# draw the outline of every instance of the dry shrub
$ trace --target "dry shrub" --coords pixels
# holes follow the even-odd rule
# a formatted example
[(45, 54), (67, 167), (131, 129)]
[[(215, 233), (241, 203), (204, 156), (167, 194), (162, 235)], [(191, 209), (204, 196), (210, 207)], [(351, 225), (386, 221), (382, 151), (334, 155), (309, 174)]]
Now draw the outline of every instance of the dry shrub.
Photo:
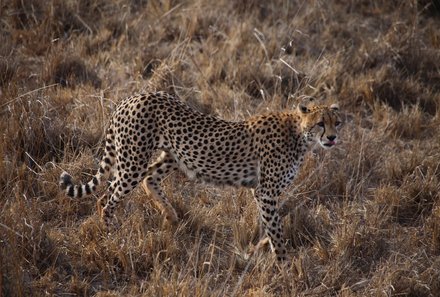
[(432, 98), (430, 93), (424, 94), (425, 93), (423, 89), (419, 89), (418, 84), (406, 79), (398, 80), (390, 80), (388, 75), (385, 74), (378, 77), (371, 87), (373, 97), (377, 100), (385, 103), (397, 111), (402, 111), (405, 106), (409, 106), (417, 104), (421, 107), (423, 111), (432, 115), (436, 114), (438, 106), (437, 102)]
[(394, 61), (394, 65), (403, 77), (415, 77), (421, 84), (434, 90), (438, 90), (440, 82), (439, 66), (431, 62), (440, 59), (440, 53), (436, 50), (423, 48), (422, 41), (419, 40), (409, 41), (407, 45), (394, 55), (393, 59)]
[(8, 86), (6, 85), (13, 79), (15, 74), (17, 70), (17, 66), (14, 62), (7, 59), (3, 57), (0, 57), (0, 87)]
[(12, 21), (18, 29), (31, 29), (34, 27), (49, 25), (53, 32), (59, 36), (74, 31), (79, 31), (83, 32), (96, 30), (95, 26), (99, 24), (99, 20), (106, 6), (106, 1), (92, 1), (87, 0), (73, 1), (60, 1), (56, 0), (50, 1), (33, 0), (29, 1), (15, 0), (11, 2)]
[(1, 34), (0, 37), (0, 88), (5, 89), (11, 85), (11, 81), (15, 78), (18, 71), (18, 62), (16, 57), (17, 53), (14, 47), (10, 42), (9, 36)]
[(438, 201), (437, 188), (438, 181), (436, 175), (439, 174), (435, 172), (436, 168), (426, 167), (422, 165), (418, 165), (414, 170), (414, 171), (404, 176), (401, 186), (393, 189), (395, 192), (394, 199), (390, 199), (392, 196), (387, 198), (391, 200), (385, 202), (394, 207), (394, 216), (399, 223), (404, 224), (419, 224), (424, 221), (427, 216), (431, 213), (433, 205)]
[(46, 7), (42, 1), (38, 0), (25, 1), (21, 0), (15, 0), (11, 2), (11, 8), (13, 13), (11, 15), (12, 21), (16, 28), (23, 29), (29, 28), (34, 26), (42, 22), (44, 17)]
[(154, 60), (149, 60), (143, 68), (142, 71), (142, 77), (145, 79), (147, 79), (151, 77), (155, 69), (161, 64), (160, 60), (156, 59), (152, 59)]
[(440, 215), (440, 209), (438, 205), (438, 202), (436, 202), (433, 207), (432, 210), (431, 215), (427, 218), (425, 228), (426, 231), (431, 235), (430, 240), (428, 238), (428, 242), (430, 245), (431, 251), (436, 254), (440, 254), (440, 219), (439, 221)]
[[(77, 36), (82, 34), (93, 35), (100, 31), (103, 28), (108, 28), (113, 39), (118, 38), (123, 29), (120, 24), (113, 17), (113, 12), (120, 7), (130, 9), (121, 1), (110, 2), (98, 0), (63, 1), (55, 0), (48, 1), (34, 0), (29, 1), (15, 0), (5, 5), (4, 10), (8, 12), (7, 17), (11, 19), (11, 23), (14, 29), (11, 31), (13, 39), (19, 44), (23, 44), (30, 53), (36, 55), (45, 55), (50, 50), (52, 42), (67, 39), (71, 36)], [(95, 48), (100, 46), (104, 47), (112, 42), (108, 40), (101, 40), (90, 46), (89, 52), (97, 51)]]
[(105, 27), (100, 30), (95, 34), (88, 37), (85, 47), (86, 47), (86, 54), (91, 55), (99, 54), (103, 52), (111, 50), (112, 46), (114, 46), (126, 35), (130, 36), (129, 34), (132, 28), (127, 28), (126, 24), (122, 21), (118, 19), (109, 18), (109, 19)]
[(36, 166), (35, 160), (42, 161), (49, 160), (58, 156), (63, 146), (63, 140), (58, 137), (61, 126), (57, 126), (61, 122), (57, 121), (51, 123), (46, 117), (48, 114), (47, 106), (42, 105), (37, 98), (33, 97), (20, 104), (15, 104), (9, 107), (9, 113), (7, 113), (8, 120), (8, 124), (4, 126), (4, 138), (3, 145), (6, 155), (11, 162), (12, 160), (21, 162), (27, 160), (28, 164), (32, 167)]
[(98, 89), (101, 85), (101, 80), (98, 76), (96, 72), (87, 67), (83, 60), (79, 57), (71, 56), (63, 57), (65, 56), (57, 56), (51, 63), (51, 68), (47, 74), (47, 81), (57, 83), (64, 87), (74, 87), (78, 85), (85, 84), (89, 84)]
[(440, 2), (437, 0), (418, 0), (417, 3), (420, 9), (429, 16), (433, 16), (436, 17), (439, 15), (440, 11)]

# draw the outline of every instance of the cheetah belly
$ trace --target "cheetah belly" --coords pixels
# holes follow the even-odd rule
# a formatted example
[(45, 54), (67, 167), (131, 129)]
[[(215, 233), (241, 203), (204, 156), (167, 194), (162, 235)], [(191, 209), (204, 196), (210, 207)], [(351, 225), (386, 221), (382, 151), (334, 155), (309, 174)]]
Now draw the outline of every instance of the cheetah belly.
[(238, 173), (233, 170), (223, 173), (215, 168), (211, 171), (204, 172), (196, 170), (195, 171), (197, 179), (207, 183), (222, 186), (220, 185), (225, 185), (237, 187), (249, 187), (254, 188), (258, 183), (258, 179), (257, 170), (254, 168), (249, 168), (246, 174), (242, 173)]
[(180, 170), (185, 173), (185, 174), (190, 180), (194, 180), (195, 179), (197, 175), (197, 171), (192, 168), (190, 168), (185, 162), (176, 159)]
[(229, 164), (225, 164), (221, 169), (213, 165), (201, 166), (199, 167), (187, 162), (184, 160), (179, 160), (175, 155), (175, 159), (178, 164), (179, 168), (188, 178), (192, 180), (196, 179), (210, 184), (249, 187), (254, 188), (258, 183), (258, 166), (257, 162), (251, 164), (247, 164), (246, 168), (235, 168), (233, 163)]

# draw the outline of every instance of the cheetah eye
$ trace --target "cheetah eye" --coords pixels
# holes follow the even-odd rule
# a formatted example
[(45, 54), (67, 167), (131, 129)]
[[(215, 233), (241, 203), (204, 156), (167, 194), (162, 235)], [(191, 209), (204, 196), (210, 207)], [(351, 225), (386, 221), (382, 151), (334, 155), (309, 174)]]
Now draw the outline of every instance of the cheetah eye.
[(320, 122), (318, 122), (317, 125), (321, 127), (324, 127), (324, 122), (322, 121)]
[(341, 122), (340, 121), (336, 121), (335, 124), (336, 127), (341, 125)]

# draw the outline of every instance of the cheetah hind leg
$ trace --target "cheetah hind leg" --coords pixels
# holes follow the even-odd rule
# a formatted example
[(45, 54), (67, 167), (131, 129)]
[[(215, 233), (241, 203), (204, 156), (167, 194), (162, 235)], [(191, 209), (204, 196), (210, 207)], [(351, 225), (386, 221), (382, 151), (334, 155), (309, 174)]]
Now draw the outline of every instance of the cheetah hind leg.
[(96, 203), (98, 216), (101, 218), (103, 217), (103, 210), (106, 204), (107, 204), (108, 199), (108, 195), (109, 194), (105, 193), (98, 199)]
[(106, 205), (107, 205), (110, 194), (103, 194), (97, 201), (96, 203), (98, 216), (102, 225), (104, 229), (103, 230), (110, 233), (112, 228), (114, 230), (119, 228), (121, 226), (120, 225), (115, 216), (113, 215), (110, 217), (106, 217), (106, 215), (104, 211)]
[[(119, 200), (114, 202), (109, 202), (111, 197), (114, 192), (115, 186), (116, 183), (114, 179), (110, 182), (106, 193), (105, 193), (98, 199), (96, 203), (98, 216), (103, 227), (105, 231), (109, 232), (113, 229), (118, 229), (119, 225), (113, 213), (114, 209)], [(108, 207), (111, 205), (111, 208)]]
[(172, 156), (168, 152), (163, 152), (159, 157), (154, 164), (150, 165), (147, 170), (147, 177), (143, 180), (142, 185), (144, 190), (146, 194), (153, 198), (154, 204), (164, 213), (167, 220), (173, 224), (176, 224), (178, 221), (178, 217), (175, 210), (170, 203), (160, 186), (161, 181), (170, 173), (178, 169), (177, 164)]
[(153, 198), (153, 202), (156, 207), (164, 214), (165, 214), (165, 217), (170, 223), (175, 224), (178, 222), (178, 218), (177, 214), (174, 209), (168, 201), (164, 202), (162, 200), (164, 196), (161, 196), (157, 191), (157, 189), (152, 187), (146, 177), (142, 182), (142, 186), (147, 195)]
[(103, 217), (103, 210), (108, 201), (108, 199), (111, 194), (111, 183), (112, 183), (114, 179), (113, 175), (110, 180), (109, 178), (108, 185), (108, 187), (107, 192), (102, 195), (97, 201), (96, 204), (98, 216), (101, 218)]
[(255, 254), (261, 249), (262, 249), (269, 244), (270, 247), (273, 252), (273, 247), (271, 246), (270, 237), (267, 236), (263, 238), (255, 245), (254, 246), (251, 242), (248, 255), (251, 256)]
[[(115, 226), (114, 222), (115, 218), (114, 213), (116, 207), (125, 196), (127, 195), (139, 184), (143, 177), (136, 173), (137, 167), (141, 167), (142, 165), (137, 164), (132, 166), (135, 167), (132, 171), (119, 171), (115, 177), (112, 181), (108, 189), (108, 196), (109, 198), (106, 203), (102, 210), (101, 215), (101, 220), (104, 224), (108, 231), (110, 227)], [(105, 198), (101, 201), (104, 202)]]

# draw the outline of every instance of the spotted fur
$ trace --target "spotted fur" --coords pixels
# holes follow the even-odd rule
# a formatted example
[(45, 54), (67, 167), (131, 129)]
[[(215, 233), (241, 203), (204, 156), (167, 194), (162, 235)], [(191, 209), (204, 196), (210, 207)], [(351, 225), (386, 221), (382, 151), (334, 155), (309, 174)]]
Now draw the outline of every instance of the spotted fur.
[[(177, 215), (160, 186), (161, 180), (172, 171), (181, 170), (189, 177), (220, 185), (240, 186), (253, 188), (263, 226), (278, 259), (285, 259), (286, 251), (283, 241), (281, 219), (278, 213), (279, 202), (278, 198), (282, 191), (292, 182), (302, 163), (305, 155), (312, 145), (318, 142), (325, 148), (332, 147), (336, 142), (338, 127), (341, 123), (336, 105), (326, 106), (319, 105), (308, 107), (300, 104), (296, 110), (256, 116), (245, 121), (233, 122), (223, 120), (213, 116), (203, 114), (189, 107), (175, 96), (162, 92), (130, 97), (121, 102), (112, 116), (107, 133), (105, 151), (98, 172), (88, 183), (76, 185), (72, 182), (72, 178), (65, 171), (60, 178), (60, 185), (68, 196), (81, 198), (94, 192), (104, 176), (112, 174), (107, 196), (101, 199), (102, 207), (101, 217), (105, 224), (109, 225), (116, 206), (122, 198), (141, 182), (144, 188), (164, 211), (168, 219), (177, 222)], [(150, 163), (153, 152), (159, 150), (163, 151), (155, 163)]]

